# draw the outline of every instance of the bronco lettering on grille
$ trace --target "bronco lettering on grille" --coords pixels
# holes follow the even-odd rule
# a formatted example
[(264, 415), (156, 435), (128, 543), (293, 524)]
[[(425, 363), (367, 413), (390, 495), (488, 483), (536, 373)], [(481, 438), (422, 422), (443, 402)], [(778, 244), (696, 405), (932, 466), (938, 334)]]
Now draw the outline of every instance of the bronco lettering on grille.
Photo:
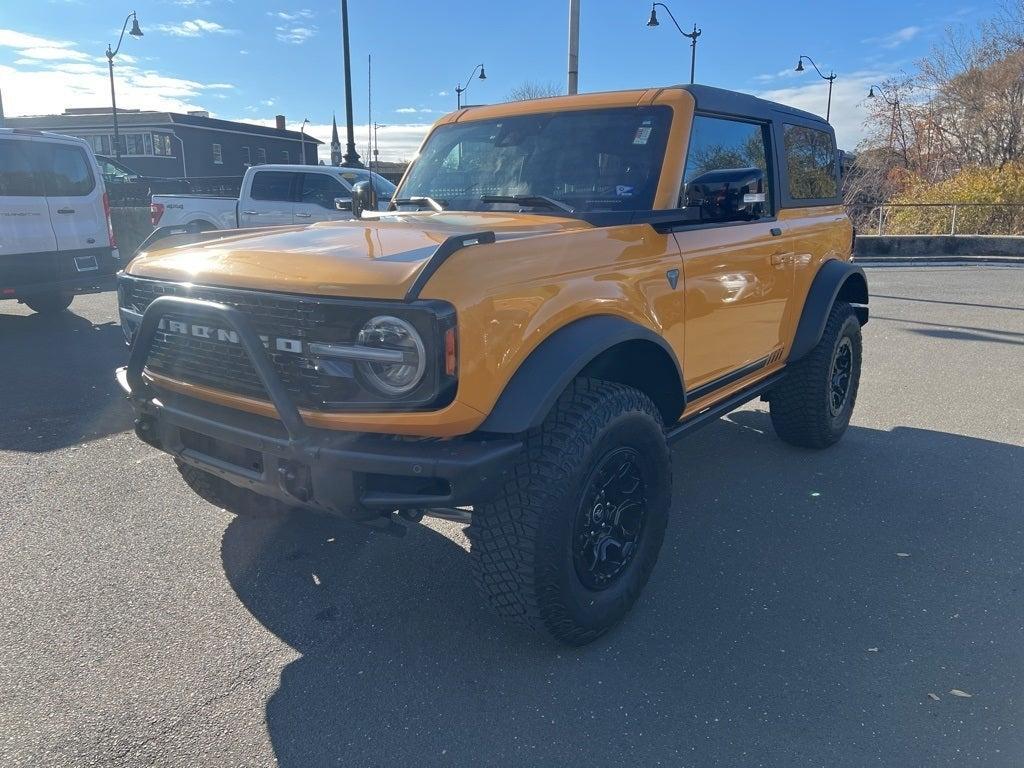
[[(163, 318), (157, 326), (162, 330), (182, 336), (191, 336), (202, 339), (239, 344), (238, 332), (207, 326)], [(279, 337), (272, 339), (266, 335), (259, 335), (266, 348), (291, 353), (301, 354), (303, 350), (302, 340)]]

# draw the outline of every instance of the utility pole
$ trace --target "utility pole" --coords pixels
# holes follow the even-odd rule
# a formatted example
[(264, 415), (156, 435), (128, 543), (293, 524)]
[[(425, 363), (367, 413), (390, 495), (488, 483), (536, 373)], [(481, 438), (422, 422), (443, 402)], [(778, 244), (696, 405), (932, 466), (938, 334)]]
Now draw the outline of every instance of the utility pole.
[(343, 166), (362, 168), (363, 166), (355, 146), (354, 135), (351, 77), (348, 14), (348, 0), (342, 0), (341, 6), (342, 20), (344, 68), (347, 120), (347, 144)]
[(2, 91), (0, 91), (0, 128), (5, 127), (5, 120), (3, 108)]
[(578, 81), (579, 65), (578, 61), (579, 45), (579, 21), (580, 5), (579, 0), (569, 0), (568, 54), (567, 91), (570, 96), (578, 93)]

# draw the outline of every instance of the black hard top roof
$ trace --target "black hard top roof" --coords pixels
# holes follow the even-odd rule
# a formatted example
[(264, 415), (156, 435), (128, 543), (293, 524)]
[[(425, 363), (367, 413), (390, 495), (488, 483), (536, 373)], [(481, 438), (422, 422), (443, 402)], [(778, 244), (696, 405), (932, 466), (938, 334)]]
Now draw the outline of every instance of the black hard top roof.
[(671, 87), (689, 91), (695, 99), (697, 110), (766, 119), (783, 116), (790, 116), (822, 124), (822, 128), (831, 128), (824, 118), (809, 112), (747, 94), (704, 85), (679, 85)]

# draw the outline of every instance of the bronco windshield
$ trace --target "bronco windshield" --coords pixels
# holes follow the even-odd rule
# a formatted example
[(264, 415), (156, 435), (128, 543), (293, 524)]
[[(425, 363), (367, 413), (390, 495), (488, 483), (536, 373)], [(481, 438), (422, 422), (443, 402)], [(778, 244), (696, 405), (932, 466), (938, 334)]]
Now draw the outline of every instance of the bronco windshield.
[(479, 211), (528, 209), (545, 212), (652, 209), (671, 120), (671, 109), (661, 106), (568, 111), (469, 121), (443, 125), (433, 131), (397, 194), (397, 199), (430, 198), (446, 209)]

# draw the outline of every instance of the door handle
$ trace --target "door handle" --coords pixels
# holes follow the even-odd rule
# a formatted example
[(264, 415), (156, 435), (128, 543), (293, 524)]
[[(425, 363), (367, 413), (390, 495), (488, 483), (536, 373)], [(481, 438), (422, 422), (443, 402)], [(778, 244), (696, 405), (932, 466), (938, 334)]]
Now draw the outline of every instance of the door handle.
[(777, 237), (782, 235), (783, 231), (780, 227), (774, 227), (770, 229), (770, 234)]
[(259, 215), (257, 211), (247, 210), (241, 212), (245, 215), (251, 215), (256, 216), (254, 215)]
[(58, 215), (59, 214), (71, 214), (75, 213), (75, 209), (69, 208), (62, 208), (57, 210)]
[(312, 217), (310, 213), (300, 213), (299, 212), (295, 213), (296, 218), (297, 217), (308, 218)]

